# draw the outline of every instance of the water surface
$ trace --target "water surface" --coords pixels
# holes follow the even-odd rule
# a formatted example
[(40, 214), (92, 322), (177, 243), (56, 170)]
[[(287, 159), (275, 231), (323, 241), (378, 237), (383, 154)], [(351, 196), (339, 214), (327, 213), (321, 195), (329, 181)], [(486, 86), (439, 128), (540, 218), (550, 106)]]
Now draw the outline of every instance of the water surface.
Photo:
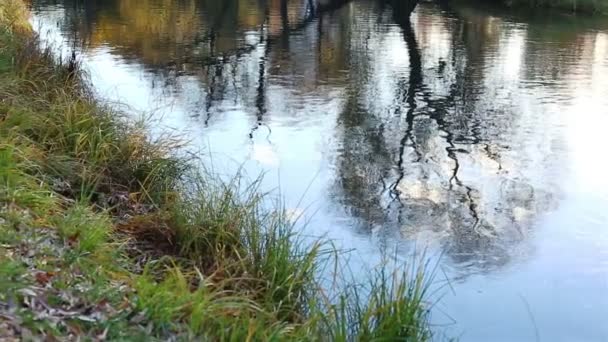
[(66, 54), (76, 48), (99, 96), (134, 114), (151, 111), (159, 118), (157, 130), (174, 129), (192, 142), (191, 150), (202, 155), (219, 173), (231, 174), (241, 167), (252, 177), (265, 171), (264, 189), (280, 189), (293, 216), (303, 213), (307, 221), (304, 234), (333, 238), (342, 248), (355, 250), (351, 267), (356, 270), (378, 261), (382, 251), (398, 250), (397, 258), (407, 261), (413, 250), (428, 249), (452, 284), (434, 310), (433, 323), (448, 336), (458, 336), (465, 341), (608, 341), (608, 156), (605, 137), (608, 124), (608, 20), (551, 14), (527, 15), (476, 6), (420, 3), (412, 15), (378, 1), (238, 0), (223, 1), (163, 0), (56, 1), (35, 0), (33, 23), (45, 39), (57, 43)]

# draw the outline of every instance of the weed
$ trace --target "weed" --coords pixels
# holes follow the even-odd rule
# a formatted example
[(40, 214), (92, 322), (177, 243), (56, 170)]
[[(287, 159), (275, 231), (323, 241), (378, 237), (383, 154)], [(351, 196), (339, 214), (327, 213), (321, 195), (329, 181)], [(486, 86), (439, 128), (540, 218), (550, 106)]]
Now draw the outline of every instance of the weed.
[(56, 219), (55, 225), (60, 235), (68, 244), (72, 244), (74, 248), (81, 252), (92, 252), (101, 248), (101, 246), (108, 242), (109, 235), (112, 229), (112, 224), (107, 215), (92, 212), (89, 207), (82, 203), (78, 203), (65, 211), (62, 216)]

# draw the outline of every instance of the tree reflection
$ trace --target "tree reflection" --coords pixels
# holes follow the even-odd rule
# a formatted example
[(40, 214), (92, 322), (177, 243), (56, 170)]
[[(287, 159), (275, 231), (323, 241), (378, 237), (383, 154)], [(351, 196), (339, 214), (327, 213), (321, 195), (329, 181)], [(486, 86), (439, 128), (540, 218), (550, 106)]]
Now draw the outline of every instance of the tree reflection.
[[(495, 110), (504, 110), (513, 117), (505, 116), (486, 118), (484, 96), (476, 92), (484, 87), (483, 64), (488, 53), (495, 53), (494, 37), (478, 40), (487, 43), (481, 47), (475, 37), (480, 32), (488, 32), (483, 23), (460, 20), (460, 27), (451, 27), (451, 58), (437, 62), (437, 71), (443, 73), (448, 69), (456, 74), (434, 92), (438, 85), (428, 86), (423, 77), (424, 63), (412, 22), (393, 8), (393, 19), (401, 27), (409, 61), (409, 74), (398, 81), (396, 98), (402, 102), (393, 113), (402, 118), (401, 132), (386, 129), (382, 120), (374, 119), (375, 113), (370, 113), (352, 104), (360, 100), (350, 98), (342, 113), (344, 151), (338, 161), (340, 197), (352, 214), (360, 217), (367, 227), (380, 227), (384, 230), (395, 229), (409, 239), (439, 242), (454, 261), (484, 271), (500, 267), (509, 261), (514, 247), (525, 239), (533, 218), (553, 203), (552, 195), (534, 187), (528, 180), (517, 176), (518, 169), (505, 169), (501, 162), (501, 154), (507, 151), (501, 145), (501, 136), (513, 130), (512, 123), (517, 117), (517, 113), (494, 104)], [(484, 179), (474, 180), (463, 178), (463, 166), (480, 168)], [(357, 130), (347, 123), (354, 122), (364, 134), (356, 135)], [(390, 143), (399, 140), (398, 150), (394, 153)], [(351, 120), (363, 114), (365, 119)], [(369, 95), (357, 93), (357, 97)]]

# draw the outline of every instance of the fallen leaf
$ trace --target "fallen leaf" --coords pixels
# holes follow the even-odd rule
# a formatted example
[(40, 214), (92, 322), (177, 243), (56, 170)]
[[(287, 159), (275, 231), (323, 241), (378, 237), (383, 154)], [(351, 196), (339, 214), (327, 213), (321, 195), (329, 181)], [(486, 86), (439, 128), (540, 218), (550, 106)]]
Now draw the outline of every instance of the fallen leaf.
[(136, 314), (133, 318), (131, 318), (130, 322), (134, 324), (138, 324), (146, 320), (146, 318), (145, 313), (139, 312), (141, 313)]
[(96, 322), (96, 319), (88, 316), (82, 315), (80, 315), (76, 317), (76, 318), (82, 321), (89, 322)]
[(55, 272), (38, 272), (35, 274), (35, 278), (38, 283), (42, 285), (46, 285), (51, 279), (55, 274), (53, 273)]
[(68, 241), (67, 241), (69, 246), (71, 246), (75, 245), (78, 241), (80, 233), (81, 232), (77, 232), (73, 235), (68, 237)]
[(106, 327), (102, 333), (96, 336), (97, 340), (101, 341), (106, 340), (108, 332), (108, 328)]
[(123, 301), (119, 306), (118, 308), (122, 310), (126, 309), (130, 307), (130, 302), (128, 298), (126, 296), (123, 300)]
[(21, 337), (22, 341), (31, 341), (35, 340), (33, 334), (29, 329), (22, 327), (21, 328)]
[(32, 290), (33, 289), (27, 288), (22, 288), (24, 289), (20, 289), (18, 292), (25, 296), (33, 297), (37, 296), (37, 293)]
[(73, 335), (78, 336), (82, 335), (82, 331), (80, 327), (76, 324), (69, 324), (67, 325), (69, 330)]

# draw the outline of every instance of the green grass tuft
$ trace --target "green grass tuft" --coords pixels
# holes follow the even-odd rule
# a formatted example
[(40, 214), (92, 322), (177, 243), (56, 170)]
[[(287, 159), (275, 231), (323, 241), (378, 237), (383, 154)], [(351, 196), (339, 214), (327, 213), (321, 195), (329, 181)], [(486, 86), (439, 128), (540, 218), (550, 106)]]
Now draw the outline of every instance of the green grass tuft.
[(55, 225), (61, 237), (69, 244), (73, 244), (75, 249), (83, 253), (89, 253), (99, 249), (108, 242), (108, 239), (113, 228), (111, 221), (107, 215), (94, 213), (86, 204), (78, 203), (69, 208), (59, 217), (55, 219)]

